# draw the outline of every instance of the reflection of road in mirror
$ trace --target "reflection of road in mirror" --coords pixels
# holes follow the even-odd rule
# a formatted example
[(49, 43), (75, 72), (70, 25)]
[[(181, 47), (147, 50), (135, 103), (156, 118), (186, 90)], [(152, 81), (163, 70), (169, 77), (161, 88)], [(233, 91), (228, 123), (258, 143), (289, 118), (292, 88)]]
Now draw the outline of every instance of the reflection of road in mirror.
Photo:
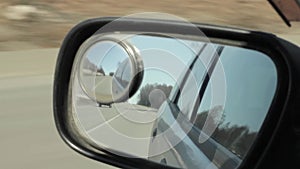
[[(84, 132), (89, 136), (92, 141), (96, 143), (100, 146), (108, 147), (114, 149), (124, 152), (130, 152), (130, 154), (135, 155), (141, 157), (148, 157), (148, 148), (150, 143), (151, 137), (151, 131), (153, 127), (153, 122), (155, 121), (157, 113), (155, 109), (147, 108), (143, 106), (134, 105), (134, 106), (128, 103), (120, 103), (112, 104), (112, 108), (106, 107), (97, 107), (94, 103), (93, 106), (81, 103), (81, 106), (77, 106), (76, 110), (79, 121), (80, 119), (80, 124), (85, 128)], [(147, 123), (138, 123), (128, 120), (130, 117), (134, 117), (143, 111), (143, 120), (150, 121)], [(122, 109), (122, 112), (118, 111)]]
[(110, 76), (97, 76), (95, 77), (94, 78), (95, 84), (91, 92), (93, 92), (95, 96), (96, 100), (110, 100), (112, 99), (111, 92), (112, 84), (113, 78)]

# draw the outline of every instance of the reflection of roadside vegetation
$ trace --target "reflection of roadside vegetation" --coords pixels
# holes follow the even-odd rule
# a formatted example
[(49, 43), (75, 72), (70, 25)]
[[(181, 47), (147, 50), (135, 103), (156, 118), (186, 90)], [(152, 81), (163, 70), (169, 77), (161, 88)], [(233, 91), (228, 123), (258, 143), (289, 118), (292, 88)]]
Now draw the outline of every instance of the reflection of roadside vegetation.
[(152, 97), (157, 97), (155, 98), (158, 103), (154, 106), (155, 108), (159, 108), (162, 103), (164, 100), (164, 98), (162, 97), (168, 98), (172, 89), (172, 86), (164, 84), (159, 84), (155, 83), (157, 84), (148, 84), (141, 88), (139, 96), (139, 101), (136, 103), (139, 105), (141, 105), (149, 107), (153, 107), (153, 104), (150, 100), (150, 97), (149, 97), (151, 93), (152, 92), (158, 89), (159, 91), (163, 92), (164, 96), (163, 96), (159, 93), (158, 93)]
[(208, 110), (201, 113), (197, 115), (196, 119), (195, 124), (197, 128), (202, 129), (206, 121), (208, 123), (214, 123), (212, 124), (207, 124), (210, 125), (217, 126), (211, 137), (219, 143), (228, 149), (242, 158), (244, 158), (247, 152), (254, 141), (255, 138), (257, 134), (257, 132), (250, 131), (248, 127), (246, 126), (239, 126), (235, 124), (230, 124), (232, 123), (228, 122), (224, 124), (225, 115), (223, 114), (220, 120), (216, 120), (220, 114), (221, 114), (223, 110), (222, 106), (216, 106), (210, 110), (210, 114)]

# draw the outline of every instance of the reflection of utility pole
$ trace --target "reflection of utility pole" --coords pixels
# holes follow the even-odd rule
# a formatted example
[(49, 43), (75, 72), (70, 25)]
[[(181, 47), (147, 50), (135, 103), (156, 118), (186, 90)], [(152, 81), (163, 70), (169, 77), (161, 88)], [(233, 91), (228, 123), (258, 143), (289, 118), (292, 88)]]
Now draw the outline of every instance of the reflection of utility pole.
[(246, 132), (247, 131), (242, 131), (238, 136), (231, 144), (230, 146), (233, 147), (235, 147), (238, 142), (238, 140), (239, 142), (242, 137)]

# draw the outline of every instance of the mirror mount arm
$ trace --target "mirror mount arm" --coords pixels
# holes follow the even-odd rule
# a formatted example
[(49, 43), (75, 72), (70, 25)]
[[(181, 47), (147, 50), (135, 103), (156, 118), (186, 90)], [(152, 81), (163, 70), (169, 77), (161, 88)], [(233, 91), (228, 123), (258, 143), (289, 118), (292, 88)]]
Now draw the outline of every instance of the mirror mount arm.
[(268, 0), (268, 1), (274, 9), (282, 19), (288, 27), (291, 27), (291, 23), (290, 22), (287, 18), (283, 13), (274, 2), (273, 0)]

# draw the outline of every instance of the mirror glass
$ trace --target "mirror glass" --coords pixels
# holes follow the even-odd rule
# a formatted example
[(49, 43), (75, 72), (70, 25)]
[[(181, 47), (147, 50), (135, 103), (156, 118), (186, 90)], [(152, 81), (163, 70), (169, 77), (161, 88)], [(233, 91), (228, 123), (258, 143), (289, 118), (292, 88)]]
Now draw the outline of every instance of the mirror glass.
[[(79, 51), (75, 59), (71, 80), (69, 98), (69, 104), (70, 122), (72, 130), (88, 144), (99, 149), (104, 149), (123, 156), (143, 158), (173, 167), (186, 168), (198, 168), (202, 169), (211, 168), (233, 169), (239, 165), (247, 154), (256, 138), (269, 110), (277, 88), (277, 69), (271, 58), (262, 52), (246, 48), (215, 43), (209, 43), (200, 39), (185, 37), (164, 36), (147, 33), (143, 34), (119, 33), (99, 34), (94, 38), (113, 38), (123, 42), (138, 54), (137, 61), (132, 61), (131, 57), (122, 45), (114, 48), (116, 42), (100, 42), (92, 44), (84, 43), (81, 48), (86, 48), (85, 53)], [(105, 104), (106, 95), (118, 95), (124, 91), (135, 91), (125, 99), (105, 105), (99, 105), (99, 101)], [(138, 84), (136, 90), (126, 89), (131, 83)], [(143, 76), (139, 79), (134, 78), (136, 72), (143, 72)]]

